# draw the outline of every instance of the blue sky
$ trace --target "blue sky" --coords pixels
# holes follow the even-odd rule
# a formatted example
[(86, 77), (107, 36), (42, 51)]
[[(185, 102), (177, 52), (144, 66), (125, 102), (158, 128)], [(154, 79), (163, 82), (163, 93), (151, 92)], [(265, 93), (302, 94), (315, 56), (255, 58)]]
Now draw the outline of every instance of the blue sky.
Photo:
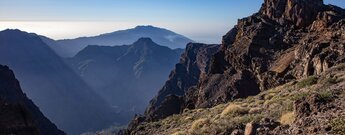
[[(87, 36), (100, 34), (133, 27), (137, 25), (152, 25), (169, 29), (200, 42), (213, 43), (219, 43), (223, 35), (236, 23), (237, 19), (248, 16), (258, 11), (263, 0), (0, 0), (0, 29), (11, 28), (17, 28), (31, 32), (46, 35), (55, 39), (69, 38), (73, 38), (81, 36)], [(325, 0), (325, 3), (331, 3), (341, 7), (345, 8), (345, 0)]]

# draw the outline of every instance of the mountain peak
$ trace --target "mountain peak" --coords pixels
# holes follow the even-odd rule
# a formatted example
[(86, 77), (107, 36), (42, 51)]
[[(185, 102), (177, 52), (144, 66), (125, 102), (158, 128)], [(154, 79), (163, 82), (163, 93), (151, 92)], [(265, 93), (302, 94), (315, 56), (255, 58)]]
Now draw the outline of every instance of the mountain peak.
[(141, 37), (143, 38), (139, 38), (135, 43), (134, 41), (134, 45), (143, 45), (147, 46), (147, 45), (151, 46), (154, 45), (158, 45), (154, 42), (153, 41), (151, 38), (145, 37)]
[(135, 29), (148, 28), (158, 28), (151, 25), (139, 25), (134, 28)]
[(322, 0), (265, 0), (265, 1), (260, 11), (261, 14), (268, 17), (269, 18), (277, 21), (282, 24), (287, 23), (291, 23), (299, 27), (302, 27), (307, 26), (313, 23), (313, 22), (324, 5)]
[(28, 33), (23, 31), (22, 31), (18, 29), (6, 29), (2, 31), (0, 31), (2, 33), (13, 34), (24, 33)]

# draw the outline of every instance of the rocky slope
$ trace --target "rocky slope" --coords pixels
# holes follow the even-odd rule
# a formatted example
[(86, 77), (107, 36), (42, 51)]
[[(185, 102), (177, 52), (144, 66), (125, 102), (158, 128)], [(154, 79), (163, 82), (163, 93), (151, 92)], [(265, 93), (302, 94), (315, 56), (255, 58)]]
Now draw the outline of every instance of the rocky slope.
[(97, 36), (89, 37), (82, 37), (74, 39), (70, 39), (60, 40), (56, 41), (59, 47), (54, 44), (50, 44), (56, 52), (63, 52), (61, 56), (66, 57), (71, 57), (77, 54), (81, 50), (90, 45), (101, 45), (105, 46), (122, 45), (126, 45), (131, 44), (140, 38), (144, 37), (148, 37), (158, 44), (166, 46), (173, 49), (178, 48), (185, 48), (186, 43), (192, 42), (192, 40), (184, 36), (163, 28), (159, 28), (152, 26), (137, 26), (137, 27), (125, 30), (116, 31), (111, 33), (102, 34)]
[(12, 134), (19, 135), (36, 135), (40, 134), (45, 135), (64, 135), (65, 133), (60, 130), (52, 123), (42, 114), (37, 106), (35, 106), (33, 102), (27, 98), (25, 94), (22, 92), (21, 88), (12, 71), (8, 67), (0, 65), (0, 135), (8, 135)]
[(343, 64), (327, 70), (319, 75), (314, 76), (310, 76), (305, 79), (290, 82), (285, 84), (265, 91), (255, 96), (237, 99), (233, 101), (210, 108), (203, 108), (191, 110), (186, 108), (181, 114), (172, 116), (153, 122), (143, 122), (132, 130), (131, 134), (140, 135), (194, 135), (198, 134), (217, 135), (282, 135), (300, 134), (302, 135), (311, 134), (345, 134), (345, 65)]
[(8, 65), (15, 73), (17, 78), (21, 83), (22, 88), (29, 98), (33, 100), (43, 113), (60, 128), (69, 134), (78, 134), (82, 132), (100, 129), (107, 127), (115, 119), (113, 109), (99, 96), (94, 92), (92, 88), (85, 83), (61, 58), (44, 43), (38, 35), (17, 30), (5, 30), (0, 32), (0, 64)]
[[(174, 90), (169, 93), (164, 93), (160, 92), (157, 97), (162, 96), (163, 100), (168, 100), (175, 99), (175, 101), (169, 104), (156, 104), (153, 101), (144, 115), (136, 118), (129, 127), (129, 132), (132, 129), (138, 129), (138, 123), (145, 122), (155, 121), (187, 109), (203, 108), (211, 107), (237, 99), (256, 95), (263, 91), (294, 80), (304, 78), (311, 75), (318, 75), (337, 64), (345, 62), (344, 46), (345, 42), (345, 10), (335, 6), (329, 5), (324, 5), (322, 0), (265, 0), (259, 12), (248, 17), (239, 20), (237, 25), (224, 36), (220, 51), (211, 57), (212, 58), (209, 71), (203, 76), (197, 79), (197, 84), (187, 87), (185, 91), (176, 95)], [(160, 110), (154, 108), (168, 108), (172, 110), (179, 110), (172, 113), (162, 113), (166, 109)], [(177, 88), (176, 92), (181, 92)]]
[(166, 79), (174, 65), (179, 61), (181, 50), (173, 50), (167, 47), (159, 45), (154, 42), (149, 38), (141, 38), (129, 45), (115, 46), (102, 46), (90, 45), (68, 60), (73, 69), (86, 81), (86, 83), (93, 87), (97, 93), (107, 100), (110, 105), (116, 108), (116, 110), (122, 114), (122, 118), (126, 120), (126, 124), (136, 113), (142, 113), (145, 109), (145, 107), (149, 101), (161, 86), (163, 86)]

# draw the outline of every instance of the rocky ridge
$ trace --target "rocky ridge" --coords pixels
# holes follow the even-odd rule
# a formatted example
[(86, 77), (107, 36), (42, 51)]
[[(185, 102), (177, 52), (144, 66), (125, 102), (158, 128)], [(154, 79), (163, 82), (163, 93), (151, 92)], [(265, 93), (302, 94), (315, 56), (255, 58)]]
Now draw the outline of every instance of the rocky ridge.
[[(266, 0), (259, 12), (248, 17), (239, 20), (237, 25), (223, 37), (223, 42), (220, 48), (220, 51), (210, 57), (211, 60), (208, 72), (202, 77), (198, 78), (198, 83), (187, 88), (184, 93), (176, 95), (174, 92), (163, 94), (176, 96), (167, 96), (166, 99), (180, 99), (174, 105), (179, 104), (176, 108), (175, 114), (181, 113), (185, 109), (207, 108), (238, 99), (256, 95), (271, 88), (278, 86), (297, 79), (301, 79), (311, 75), (319, 75), (328, 69), (340, 63), (345, 63), (344, 47), (345, 41), (345, 10), (332, 5), (324, 5), (322, 0)], [(129, 127), (129, 130), (138, 128), (139, 123), (154, 121), (170, 116), (173, 114), (160, 115), (165, 111), (153, 109), (168, 107), (164, 104), (152, 104), (156, 102), (153, 101), (144, 115), (136, 118)], [(160, 92), (157, 97), (161, 96)]]

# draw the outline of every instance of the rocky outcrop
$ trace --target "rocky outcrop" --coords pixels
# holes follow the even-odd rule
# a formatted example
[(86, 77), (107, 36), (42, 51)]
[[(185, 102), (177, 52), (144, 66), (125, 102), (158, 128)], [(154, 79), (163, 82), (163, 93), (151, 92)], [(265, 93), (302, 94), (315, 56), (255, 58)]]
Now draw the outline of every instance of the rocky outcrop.
[(266, 16), (271, 19), (276, 21), (282, 25), (288, 24), (292, 24), (299, 27), (304, 27), (309, 25), (313, 23), (313, 22), (316, 18), (318, 14), (320, 9), (324, 8), (323, 5), (323, 0), (265, 0), (265, 2), (260, 11), (261, 14)]
[(292, 80), (304, 78), (310, 75), (318, 75), (337, 64), (345, 62), (344, 46), (345, 42), (345, 10), (335, 6), (329, 5), (324, 5), (322, 0), (266, 0), (259, 12), (248, 17), (239, 20), (237, 25), (223, 37), (223, 41), (220, 51), (211, 57), (213, 58), (209, 71), (205, 76), (200, 77), (197, 84), (189, 88), (191, 91), (184, 92), (184, 100), (189, 99), (189, 106), (196, 108), (212, 107), (239, 98), (243, 98), (257, 94), (268, 89), (288, 82)]
[[(345, 61), (345, 56), (343, 53), (345, 38), (343, 37), (345, 25), (344, 10), (336, 7), (323, 5), (322, 1), (295, 0), (266, 0), (260, 12), (249, 17), (239, 20), (238, 25), (226, 35), (224, 37), (221, 51), (216, 54), (209, 74), (200, 80), (197, 89), (196, 96), (198, 99), (195, 103), (196, 108), (203, 107), (209, 107), (238, 98), (245, 97), (258, 94), (259, 92), (295, 79), (299, 79), (311, 75), (317, 75), (329, 68), (337, 64)], [(314, 26), (319, 22), (324, 22), (324, 27), (318, 27)], [(285, 20), (291, 23), (281, 23), (281, 20)], [(320, 17), (323, 15), (331, 17)]]
[(36, 135), (40, 134), (45, 135), (64, 135), (65, 133), (60, 130), (41, 113), (38, 107), (34, 105), (32, 101), (28, 99), (21, 89), (19, 83), (16, 79), (12, 71), (8, 67), (0, 65), (0, 111), (0, 135), (8, 135), (12, 134), (21, 135)]
[[(186, 52), (182, 54), (180, 62), (176, 65), (174, 70), (172, 71), (168, 80), (155, 98), (151, 102), (145, 113), (148, 119), (155, 120), (163, 118), (170, 115), (179, 113), (182, 109), (189, 106), (188, 99), (186, 99), (184, 103), (182, 97), (190, 88), (198, 83), (199, 79), (205, 76), (209, 69), (209, 65), (211, 61), (211, 56), (218, 51), (219, 45), (210, 45), (194, 43), (187, 44)], [(166, 107), (167, 104), (171, 105), (170, 107)], [(175, 96), (181, 97), (179, 98)], [(168, 108), (170, 109), (163, 109)]]

